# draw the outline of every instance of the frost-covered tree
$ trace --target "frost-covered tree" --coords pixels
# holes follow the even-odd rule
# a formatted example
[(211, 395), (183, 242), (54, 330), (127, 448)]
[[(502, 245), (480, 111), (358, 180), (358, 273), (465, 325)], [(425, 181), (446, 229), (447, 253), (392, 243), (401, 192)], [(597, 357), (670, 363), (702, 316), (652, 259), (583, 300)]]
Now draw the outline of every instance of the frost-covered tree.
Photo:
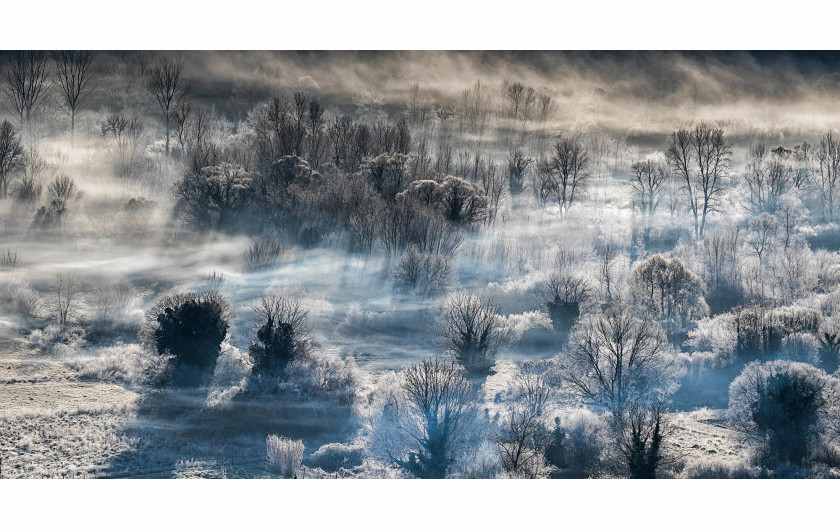
[(820, 144), (815, 153), (815, 157), (818, 163), (817, 185), (820, 196), (824, 221), (833, 222), (835, 218), (836, 201), (840, 186), (840, 140), (829, 130), (820, 140)]
[(237, 216), (247, 204), (253, 192), (251, 175), (241, 168), (228, 163), (224, 163), (217, 166), (206, 167), (197, 173), (188, 170), (174, 186), (174, 192), (179, 200), (179, 204), (191, 221), (200, 227), (220, 229), (229, 228), (237, 221)]
[(795, 176), (795, 171), (792, 163), (790, 151), (783, 148), (776, 148), (769, 154), (761, 143), (753, 149), (751, 158), (743, 178), (746, 188), (745, 196), (746, 204), (755, 215), (765, 212), (773, 215), (780, 206), (784, 195), (793, 187)]
[(772, 250), (772, 246), (778, 229), (778, 223), (777, 218), (765, 212), (762, 213), (750, 219), (749, 224), (749, 233), (747, 243), (753, 251), (758, 259), (760, 265), (764, 265), (767, 258), (767, 254)]
[(690, 322), (708, 315), (709, 309), (703, 297), (706, 287), (701, 278), (689, 269), (677, 258), (668, 259), (657, 254), (639, 263), (633, 271), (632, 284), (634, 300), (648, 311), (650, 315), (667, 323), (668, 327), (676, 326), (685, 326)]
[(590, 315), (580, 320), (573, 328), (568, 350), (554, 358), (558, 366), (558, 375), (567, 390), (587, 403), (610, 411), (617, 416), (621, 414), (634, 402), (643, 403), (661, 399), (676, 390), (682, 367), (679, 357), (671, 348), (664, 332), (658, 325), (650, 320), (637, 317), (629, 307), (616, 306), (601, 314)]
[(730, 162), (733, 146), (725, 138), (723, 129), (707, 124), (700, 124), (692, 129), (680, 129), (672, 133), (666, 151), (666, 156), (673, 170), (681, 177), (686, 199), (694, 221), (694, 234), (696, 239), (702, 239), (705, 231), (708, 215), (719, 210), (723, 194), (728, 185)]
[(452, 176), (446, 176), (441, 183), (429, 180), (419, 180), (412, 182), (408, 189), (398, 195), (404, 200), (412, 200), (431, 206), (442, 214), (445, 219), (456, 225), (463, 225), (468, 226), (483, 221), (487, 215), (488, 199), (475, 186), (460, 178)]
[(729, 391), (729, 419), (732, 425), (745, 439), (756, 447), (760, 463), (770, 467), (786, 462), (800, 466), (823, 437), (828, 434), (838, 412), (838, 381), (821, 370), (807, 364), (788, 361), (774, 361), (762, 364), (756, 361), (747, 365), (741, 374), (731, 383)]
[(500, 417), (500, 423), (496, 441), (499, 448), (502, 468), (512, 477), (536, 478), (544, 475), (547, 468), (545, 464), (544, 447), (548, 442), (549, 432), (545, 425), (545, 418), (550, 411), (553, 393), (552, 389), (547, 382), (544, 375), (532, 369), (529, 365), (524, 365), (515, 377), (509, 389), (506, 403)]
[(421, 478), (445, 478), (473, 435), (478, 417), (478, 411), (470, 382), (464, 376), (463, 367), (433, 358), (406, 369), (402, 374), (397, 387), (387, 399), (380, 414), (373, 423), (374, 451), (381, 454), (388, 462)]

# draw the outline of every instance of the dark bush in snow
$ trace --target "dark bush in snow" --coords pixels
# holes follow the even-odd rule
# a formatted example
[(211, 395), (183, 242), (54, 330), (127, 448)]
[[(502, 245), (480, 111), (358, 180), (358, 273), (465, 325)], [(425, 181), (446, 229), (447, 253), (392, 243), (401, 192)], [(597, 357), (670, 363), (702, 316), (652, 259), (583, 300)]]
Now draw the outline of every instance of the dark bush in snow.
[(233, 315), (232, 309), (227, 301), (216, 291), (205, 291), (197, 293), (191, 292), (166, 296), (158, 300), (148, 313), (140, 333), (143, 340), (153, 345), (159, 354), (169, 354), (174, 357), (173, 363), (172, 383), (178, 385), (195, 385), (206, 383), (212, 374), (221, 350), (221, 344), (227, 335)]
[(256, 338), (257, 342), (250, 346), (249, 351), (253, 361), (253, 370), (256, 375), (278, 376), (282, 374), (288, 364), (293, 360), (295, 353), (303, 348), (308, 338), (309, 328), (306, 321), (308, 312), (299, 300), (281, 296), (274, 296), (267, 298), (263, 298), (259, 304), (252, 308), (256, 314)]

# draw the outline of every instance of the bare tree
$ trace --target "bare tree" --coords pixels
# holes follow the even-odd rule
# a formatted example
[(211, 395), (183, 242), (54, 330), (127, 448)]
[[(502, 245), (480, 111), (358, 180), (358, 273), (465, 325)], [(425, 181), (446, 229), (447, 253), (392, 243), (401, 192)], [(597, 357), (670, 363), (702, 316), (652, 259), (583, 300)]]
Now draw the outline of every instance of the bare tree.
[(528, 90), (522, 83), (518, 82), (511, 83), (505, 80), (503, 84), (503, 89), (505, 97), (509, 102), (511, 106), (511, 115), (514, 120), (518, 119), (520, 112), (523, 108)]
[(819, 164), (819, 189), (823, 212), (823, 220), (829, 222), (834, 222), (835, 201), (835, 197), (838, 192), (838, 186), (840, 186), (840, 139), (836, 138), (830, 130), (821, 138), (819, 147), (816, 153), (816, 157)]
[(55, 57), (56, 67), (56, 82), (60, 89), (62, 109), (71, 118), (71, 141), (74, 136), (75, 129), (76, 115), (84, 106), (85, 100), (95, 88), (93, 81), (94, 73), (93, 68), (93, 55), (88, 51), (62, 51)]
[(478, 182), (481, 191), (487, 202), (485, 220), (488, 225), (494, 223), (498, 215), (501, 203), (504, 195), (504, 191), (507, 186), (507, 180), (497, 165), (488, 158), (485, 163), (481, 165), (478, 172)]
[(150, 70), (146, 88), (158, 103), (164, 119), (166, 136), (165, 141), (166, 154), (169, 154), (173, 102), (186, 96), (190, 88), (189, 82), (184, 83), (181, 77), (184, 65), (183, 59), (162, 56)]
[(44, 52), (36, 51), (19, 51), (11, 54), (3, 80), (3, 90), (14, 112), (18, 116), (20, 126), (29, 125), (36, 112), (44, 102), (50, 88), (49, 77), (48, 58)]
[(73, 313), (73, 303), (79, 293), (79, 284), (74, 274), (70, 273), (66, 274), (62, 273), (57, 276), (56, 288), (57, 300), (57, 314), (61, 331), (65, 331), (69, 323)]
[(463, 374), (463, 367), (436, 359), (430, 359), (407, 369), (403, 372), (398, 391), (386, 404), (381, 417), (376, 422), (374, 430), (375, 446), (382, 451), (390, 462), (420, 478), (445, 478), (452, 464), (472, 433), (477, 417), (477, 409), (473, 396), (472, 386)]
[(607, 241), (602, 246), (599, 252), (599, 256), (600, 274), (601, 280), (605, 287), (605, 294), (607, 303), (612, 302), (612, 296), (613, 274), (612, 270), (617, 256), (616, 248), (611, 241)]
[(689, 208), (694, 218), (694, 231), (696, 239), (703, 239), (708, 213), (718, 211), (723, 192), (726, 188), (732, 145), (726, 141), (722, 129), (705, 124), (701, 124), (692, 129), (681, 129), (672, 133), (666, 152), (666, 156), (672, 167), (682, 179)]
[(744, 181), (747, 187), (746, 203), (755, 215), (765, 211), (773, 215), (781, 204), (783, 196), (792, 186), (795, 176), (794, 168), (789, 159), (779, 148), (774, 149), (772, 154), (766, 154), (762, 144), (754, 149), (752, 158), (744, 175)]
[(439, 323), (438, 334), (442, 337), (445, 349), (454, 354), (467, 369), (473, 371), (486, 371), (492, 366), (496, 352), (509, 342), (510, 332), (506, 323), (499, 313), (501, 306), (492, 299), (476, 294), (458, 292), (451, 297)]
[(549, 166), (554, 185), (554, 192), (558, 204), (563, 212), (567, 211), (571, 206), (585, 185), (588, 179), (589, 156), (585, 147), (576, 139), (564, 137), (554, 143), (552, 156), (549, 160)]
[(500, 419), (500, 430), (497, 439), (503, 469), (512, 476), (517, 477), (537, 478), (546, 469), (543, 452), (548, 432), (544, 425), (544, 417), (547, 413), (551, 402), (552, 392), (543, 375), (532, 370), (526, 364), (517, 375), (512, 385), (511, 394)]
[(813, 147), (808, 142), (804, 141), (800, 144), (796, 145), (793, 149), (792, 157), (794, 166), (793, 185), (797, 190), (801, 190), (811, 183), (814, 171), (813, 167), (814, 161), (814, 156)]
[(309, 153), (308, 157), (311, 166), (316, 169), (320, 166), (320, 161), (321, 145), (323, 136), (324, 112), (323, 107), (315, 100), (309, 101), (309, 108), (307, 124), (307, 135), (309, 143)]
[(184, 151), (187, 138), (188, 126), (188, 122), (192, 109), (192, 104), (186, 100), (186, 97), (179, 97), (171, 112), (172, 117), (175, 127), (175, 135), (181, 148), (182, 154)]
[(677, 359), (671, 350), (665, 333), (657, 324), (648, 319), (639, 319), (628, 307), (615, 307), (602, 314), (588, 316), (578, 322), (573, 330), (568, 352), (559, 356), (560, 377), (570, 392), (592, 405), (603, 407), (618, 417), (634, 402), (643, 402), (662, 397), (675, 390), (679, 374)]
[(511, 152), (507, 159), (508, 173), (508, 184), (511, 195), (519, 195), (523, 190), (526, 171), (533, 164), (533, 159), (525, 156), (520, 150), (516, 149)]
[(13, 177), (22, 164), (24, 153), (22, 144), (15, 132), (13, 127), (8, 121), (4, 120), (0, 126), (0, 197), (6, 198), (8, 194), (9, 186)]
[(663, 192), (662, 187), (668, 178), (667, 167), (663, 161), (655, 158), (649, 158), (645, 160), (636, 162), (631, 167), (633, 173), (631, 177), (631, 184), (636, 194), (640, 211), (648, 218), (653, 215), (660, 201)]

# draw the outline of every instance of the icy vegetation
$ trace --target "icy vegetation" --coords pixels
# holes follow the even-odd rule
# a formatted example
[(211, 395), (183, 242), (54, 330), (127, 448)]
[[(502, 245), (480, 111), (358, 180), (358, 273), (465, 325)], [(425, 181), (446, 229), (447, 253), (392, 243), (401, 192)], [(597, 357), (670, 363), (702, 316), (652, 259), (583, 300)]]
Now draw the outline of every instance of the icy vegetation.
[[(558, 81), (524, 56), (522, 65), (503, 55), (491, 76), (475, 55), (450, 53), (299, 56), (202, 52), (2, 52), (0, 56), (0, 477), (403, 478), (824, 478), (840, 476), (840, 139), (834, 114), (817, 111), (836, 87), (822, 77), (780, 97), (746, 85), (735, 104), (724, 102), (722, 73), (694, 55), (650, 55), (665, 71), (676, 58), (688, 71), (625, 86), (613, 80), (599, 55), (583, 70), (574, 54), (545, 56), (567, 73)], [(349, 76), (347, 66), (401, 68), (399, 58), (418, 70), (374, 85)], [(772, 115), (757, 110), (775, 96), (779, 99)], [(749, 75), (772, 77), (769, 64)]]

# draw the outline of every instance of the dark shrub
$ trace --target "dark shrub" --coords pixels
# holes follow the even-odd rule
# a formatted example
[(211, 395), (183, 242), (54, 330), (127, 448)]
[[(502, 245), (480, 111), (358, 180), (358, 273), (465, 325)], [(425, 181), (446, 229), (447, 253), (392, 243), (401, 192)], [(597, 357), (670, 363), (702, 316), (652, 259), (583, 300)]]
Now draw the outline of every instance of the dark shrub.
[(140, 335), (142, 339), (153, 344), (159, 354), (171, 354), (174, 358), (171, 381), (175, 386), (194, 386), (208, 382), (212, 374), (221, 350), (221, 344), (227, 335), (232, 317), (232, 310), (228, 302), (216, 291), (191, 292), (172, 295), (161, 298), (148, 313)]
[(257, 342), (248, 349), (254, 363), (253, 370), (254, 374), (274, 377), (282, 374), (288, 364), (292, 361), (297, 350), (303, 347), (307, 339), (308, 327), (306, 323), (308, 312), (302, 305), (300, 301), (280, 296), (274, 296), (261, 299), (261, 303), (253, 308), (256, 315), (255, 325)]

